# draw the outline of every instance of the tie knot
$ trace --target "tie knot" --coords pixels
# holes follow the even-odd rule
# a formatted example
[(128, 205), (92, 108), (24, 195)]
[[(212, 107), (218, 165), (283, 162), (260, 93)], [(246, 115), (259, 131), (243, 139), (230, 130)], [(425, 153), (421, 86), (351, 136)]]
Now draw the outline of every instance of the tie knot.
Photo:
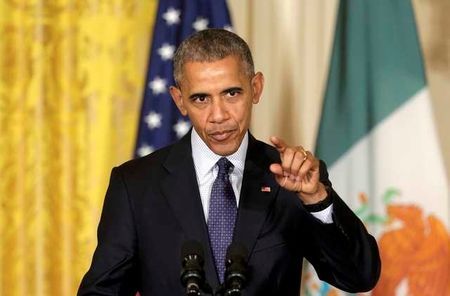
[(230, 173), (230, 168), (231, 168), (235, 167), (233, 165), (226, 157), (223, 157), (218, 160), (217, 164), (219, 168), (218, 176), (219, 175), (228, 175), (229, 171)]

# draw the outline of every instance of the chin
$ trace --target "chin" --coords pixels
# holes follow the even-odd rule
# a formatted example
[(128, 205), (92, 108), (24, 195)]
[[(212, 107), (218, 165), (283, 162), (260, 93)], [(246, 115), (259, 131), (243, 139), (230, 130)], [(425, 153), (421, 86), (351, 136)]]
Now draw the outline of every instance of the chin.
[(210, 147), (211, 150), (215, 153), (222, 156), (226, 156), (230, 155), (234, 153), (238, 150), (239, 147), (240, 146), (232, 144), (228, 144), (224, 145), (218, 144), (212, 144)]

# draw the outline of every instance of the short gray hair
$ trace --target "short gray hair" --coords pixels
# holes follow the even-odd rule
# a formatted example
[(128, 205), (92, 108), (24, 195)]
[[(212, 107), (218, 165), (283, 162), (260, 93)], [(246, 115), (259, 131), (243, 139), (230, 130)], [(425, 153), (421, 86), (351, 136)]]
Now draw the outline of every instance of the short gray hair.
[(182, 42), (176, 51), (173, 58), (174, 68), (174, 76), (175, 82), (178, 86), (182, 78), (183, 67), (186, 62), (212, 62), (220, 60), (229, 56), (238, 56), (245, 66), (244, 72), (250, 77), (254, 75), (254, 65), (252, 56), (248, 44), (240, 37), (234, 33), (223, 29), (206, 29), (190, 36)]

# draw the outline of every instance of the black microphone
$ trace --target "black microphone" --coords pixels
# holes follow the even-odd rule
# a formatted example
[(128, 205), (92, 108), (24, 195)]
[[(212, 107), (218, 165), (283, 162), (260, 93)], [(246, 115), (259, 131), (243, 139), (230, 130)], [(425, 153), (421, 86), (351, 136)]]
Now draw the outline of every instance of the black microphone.
[(205, 283), (205, 276), (203, 267), (204, 263), (204, 254), (202, 245), (197, 241), (191, 240), (183, 243), (181, 250), (182, 270), (180, 278), (183, 286), (186, 290), (186, 295), (191, 296), (197, 296), (201, 295), (201, 291), (207, 286)]
[(247, 282), (247, 263), (248, 251), (244, 245), (240, 243), (231, 243), (227, 250), (226, 257), (225, 286), (225, 296), (241, 296), (241, 291), (245, 286)]

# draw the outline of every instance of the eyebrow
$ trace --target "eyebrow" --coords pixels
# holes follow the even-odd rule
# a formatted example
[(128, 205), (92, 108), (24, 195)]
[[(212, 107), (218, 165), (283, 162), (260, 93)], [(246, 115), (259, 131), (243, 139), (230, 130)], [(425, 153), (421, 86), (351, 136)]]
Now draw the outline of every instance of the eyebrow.
[[(221, 94), (225, 94), (233, 91), (236, 92), (242, 92), (243, 90), (243, 88), (241, 87), (231, 87), (226, 89), (222, 91), (221, 90)], [(205, 93), (200, 92), (198, 93), (194, 93), (189, 96), (189, 99), (193, 99), (199, 97), (206, 97), (210, 95), (211, 94)]]
[(228, 88), (222, 91), (221, 93), (224, 94), (234, 91), (232, 92), (242, 92), (243, 90), (243, 88), (241, 87), (232, 87)]
[(193, 99), (199, 97), (205, 97), (209, 95), (206, 93), (195, 93), (191, 95), (190, 94), (189, 99)]

